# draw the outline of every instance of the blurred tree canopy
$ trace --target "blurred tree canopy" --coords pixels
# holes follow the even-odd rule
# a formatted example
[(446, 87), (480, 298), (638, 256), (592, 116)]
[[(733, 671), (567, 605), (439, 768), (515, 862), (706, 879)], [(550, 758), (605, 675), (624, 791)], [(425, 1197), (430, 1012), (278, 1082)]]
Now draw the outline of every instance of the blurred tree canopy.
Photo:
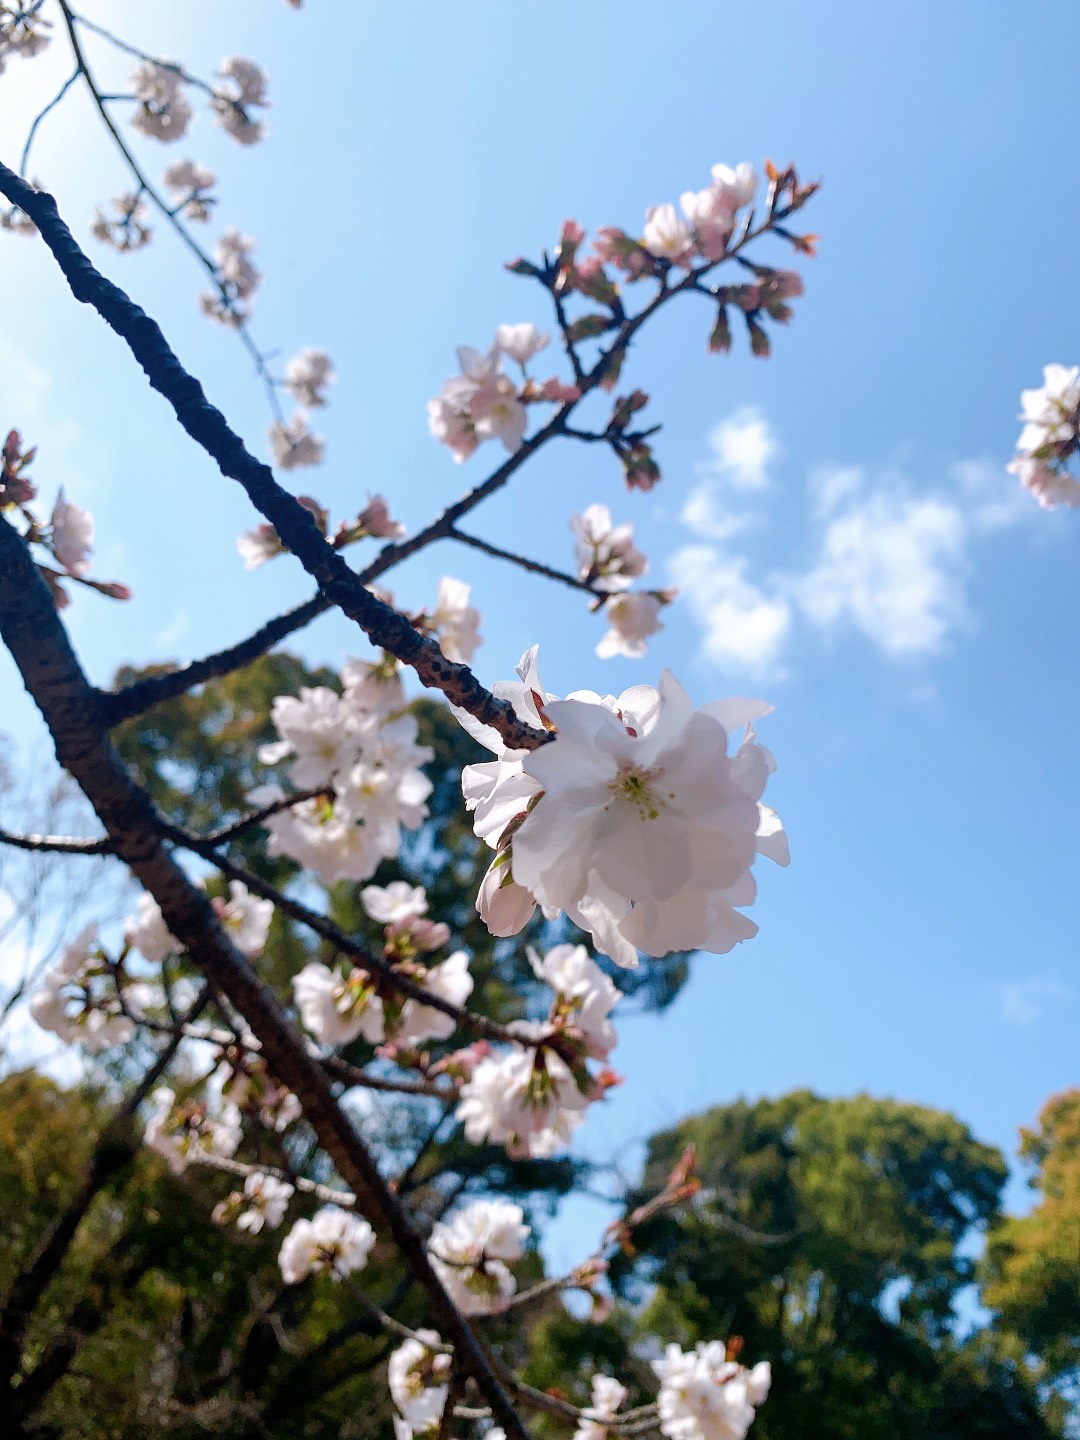
[[(695, 1146), (701, 1188), (683, 1211), (658, 1215), (634, 1235), (639, 1254), (620, 1257), (611, 1274), (620, 1302), (622, 1331), (644, 1361), (668, 1340), (688, 1347), (700, 1340), (741, 1336), (746, 1363), (768, 1358), (773, 1366), (773, 1388), (753, 1427), (760, 1440), (876, 1440), (903, 1434), (905, 1439), (1016, 1440), (1062, 1434), (1060, 1410), (1040, 1404), (1036, 1373), (1013, 1336), (985, 1327), (963, 1330), (977, 1320), (970, 1236), (1000, 1221), (1000, 1194), (1007, 1172), (1001, 1153), (977, 1141), (956, 1117), (920, 1106), (862, 1096), (830, 1100), (801, 1090), (775, 1099), (712, 1108), (651, 1139), (638, 1201), (657, 1191), (687, 1145)], [(610, 1364), (617, 1349), (599, 1327), (578, 1328), (552, 1316), (534, 1352), (531, 1382), (544, 1385), (568, 1370), (581, 1374), (583, 1396), (591, 1370)]]

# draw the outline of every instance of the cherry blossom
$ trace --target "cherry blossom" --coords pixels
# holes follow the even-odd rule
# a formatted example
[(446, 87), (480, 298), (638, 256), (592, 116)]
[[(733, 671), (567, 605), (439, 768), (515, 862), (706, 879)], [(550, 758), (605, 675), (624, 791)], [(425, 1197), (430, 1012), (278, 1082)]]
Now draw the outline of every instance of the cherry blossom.
[(268, 523), (262, 523), (252, 531), (241, 534), (237, 539), (237, 550), (243, 559), (247, 570), (258, 568), (268, 560), (284, 552), (284, 548), (275, 528)]
[(670, 204), (663, 204), (650, 208), (646, 213), (646, 222), (640, 242), (652, 255), (676, 264), (689, 266), (693, 253), (692, 228), (677, 216), (674, 206)]
[(179, 67), (169, 61), (140, 60), (133, 66), (131, 77), (133, 91), (139, 107), (131, 123), (143, 135), (164, 142), (175, 142), (186, 134), (191, 122), (193, 112), (187, 97)]
[(217, 900), (213, 903), (219, 919), (235, 945), (245, 956), (254, 957), (261, 953), (265, 943), (274, 909), (272, 900), (253, 897), (244, 884), (235, 880), (229, 882), (229, 901)]
[(539, 331), (530, 321), (516, 324), (502, 324), (497, 327), (496, 342), (503, 354), (516, 361), (523, 366), (550, 343), (550, 335)]
[(480, 612), (468, 603), (471, 590), (471, 585), (451, 577), (443, 576), (439, 584), (435, 608), (425, 618), (425, 628), (438, 637), (443, 652), (449, 660), (467, 664), (482, 641), (479, 631)]
[(582, 945), (559, 944), (542, 958), (530, 948), (529, 955), (534, 974), (556, 992), (552, 1016), (562, 1024), (569, 1024), (585, 1040), (587, 1053), (594, 1058), (605, 1060), (615, 1045), (617, 1036), (608, 1016), (621, 997), (621, 993), (610, 978), (603, 973)]
[(367, 506), (357, 515), (356, 526), (370, 536), (376, 538), (398, 539), (405, 535), (406, 531), (404, 524), (394, 519), (390, 516), (388, 503), (384, 497), (378, 494), (370, 497)]
[(283, 1220), (294, 1191), (293, 1185), (261, 1172), (253, 1172), (246, 1177), (243, 1192), (234, 1192), (217, 1206), (212, 1213), (212, 1219), (220, 1225), (235, 1220), (238, 1229), (254, 1234), (260, 1233), (264, 1227), (272, 1229), (278, 1228)]
[(208, 193), (216, 185), (216, 177), (212, 171), (192, 160), (187, 159), (174, 162), (163, 172), (163, 182), (178, 200), (180, 212), (187, 219), (200, 222), (209, 220), (213, 201)]
[(446, 380), (439, 396), (428, 402), (429, 428), (435, 438), (449, 447), (459, 462), (469, 457), (482, 440), (498, 438), (511, 453), (521, 447), (528, 416), (514, 385), (500, 368), (500, 348), (497, 341), (485, 355), (465, 345), (457, 350), (462, 375)]
[(337, 969), (332, 970), (320, 962), (309, 962), (292, 980), (294, 995), (304, 1026), (319, 1043), (330, 1046), (344, 1045), (361, 1036), (371, 1044), (381, 1043), (385, 1037), (382, 999), (375, 991), (370, 974), (355, 967), (346, 974)]
[(81, 1043), (90, 1054), (125, 1043), (134, 1037), (136, 1027), (133, 1019), (124, 1014), (114, 984), (109, 986), (110, 993), (100, 994), (94, 980), (109, 974), (109, 968), (97, 946), (97, 926), (92, 924), (84, 929), (73, 943), (65, 947), (59, 959), (44, 975), (41, 988), (30, 1001), (30, 1014), (39, 1026), (55, 1034), (67, 1044)]
[(676, 1344), (667, 1345), (663, 1359), (652, 1361), (652, 1367), (661, 1381), (658, 1402), (661, 1432), (672, 1440), (743, 1440), (755, 1417), (755, 1408), (767, 1399), (771, 1378), (770, 1365), (765, 1361), (749, 1370), (727, 1357), (725, 1344), (718, 1341), (697, 1344), (695, 1351), (685, 1352)]
[(302, 350), (287, 363), (285, 374), (286, 387), (300, 405), (314, 408), (326, 405), (326, 388), (336, 379), (330, 357), (324, 350), (309, 347)]
[(229, 1158), (234, 1155), (241, 1138), (240, 1112), (234, 1104), (226, 1103), (213, 1108), (208, 1101), (192, 1099), (178, 1103), (175, 1092), (169, 1087), (160, 1087), (150, 1096), (154, 1109), (145, 1129), (144, 1138), (148, 1146), (164, 1156), (174, 1173), (180, 1173), (201, 1154)]
[(255, 241), (231, 226), (222, 233), (215, 249), (214, 258), (217, 275), (224, 294), (201, 292), (198, 303), (205, 314), (227, 326), (236, 326), (245, 322), (251, 309), (248, 304), (261, 282), (261, 275), (250, 258), (255, 248)]
[(157, 902), (145, 891), (136, 898), (136, 915), (127, 917), (124, 923), (124, 936), (128, 944), (137, 950), (152, 964), (159, 964), (169, 955), (182, 953), (185, 948), (168, 930)]
[(428, 911), (428, 903), (423, 886), (412, 886), (402, 881), (395, 881), (385, 887), (370, 885), (363, 888), (360, 893), (361, 902), (367, 914), (376, 922), (388, 925), (415, 916), (421, 916)]
[(596, 1374), (592, 1381), (592, 1405), (582, 1412), (582, 1420), (572, 1440), (606, 1440), (608, 1430), (604, 1423), (613, 1419), (619, 1407), (627, 1397), (628, 1392), (625, 1386), (613, 1378), (602, 1374)]
[(338, 1280), (365, 1266), (376, 1237), (367, 1221), (336, 1206), (328, 1205), (318, 1210), (312, 1218), (297, 1220), (283, 1242), (279, 1255), (279, 1265), (286, 1284), (297, 1284), (312, 1274), (330, 1274), (333, 1279)]
[(50, 520), (51, 548), (58, 563), (69, 575), (82, 576), (89, 571), (95, 528), (94, 519), (90, 512), (66, 500), (62, 488), (58, 494)]
[(211, 99), (211, 106), (218, 124), (239, 143), (246, 146), (259, 142), (266, 136), (266, 125), (261, 121), (253, 119), (249, 113), (249, 107), (268, 107), (267, 78), (264, 71), (252, 60), (241, 57), (230, 57), (222, 63), (220, 73), (226, 84), (225, 88), (216, 89)]
[(52, 21), (41, 17), (37, 7), (24, 4), (6, 5), (0, 6), (0, 75), (4, 70), (7, 59), (12, 55), (27, 59), (35, 57), (49, 44), (51, 37), (47, 32), (52, 26)]
[(116, 214), (108, 215), (100, 206), (96, 209), (90, 232), (97, 238), (122, 252), (140, 249), (149, 243), (154, 233), (153, 228), (148, 222), (149, 210), (141, 194), (128, 192), (115, 197), (109, 202)]
[[(481, 1059), (462, 1088), (456, 1114), (470, 1143), (503, 1144), (512, 1158), (547, 1158), (567, 1148), (590, 1100), (602, 1093), (583, 1090), (570, 1066), (555, 1050), (524, 1045)], [(539, 1041), (551, 1033), (549, 1027), (531, 1022), (516, 1022), (513, 1028), (525, 1039)]]
[[(428, 1040), (441, 1040), (449, 1038), (457, 1025), (453, 1017), (409, 997), (402, 1008), (401, 1016), (393, 1036), (402, 1045), (416, 1045)], [(464, 1005), (473, 989), (474, 981), (468, 970), (468, 955), (463, 951), (455, 951), (441, 964), (413, 976), (432, 994), (460, 1008)]]
[(1080, 445), (1080, 368), (1051, 364), (1044, 368), (1044, 384), (1040, 387), (1023, 391), (1021, 419), (1025, 422), (1017, 444), (1017, 453), (1007, 467), (1035, 497), (1043, 508), (1049, 509), (1061, 505), (1071, 508), (1080, 507), (1080, 484), (1067, 468), (1067, 461)]
[(649, 567), (648, 558), (633, 545), (633, 524), (613, 525), (610, 510), (602, 504), (592, 504), (582, 514), (571, 516), (571, 527), (576, 537), (575, 558), (579, 578), (597, 590), (615, 592), (628, 588), (634, 579), (646, 574)]
[(388, 1380), (391, 1396), (410, 1434), (421, 1434), (436, 1429), (442, 1416), (448, 1395), (452, 1356), (444, 1351), (431, 1348), (442, 1344), (438, 1333), (422, 1328), (391, 1354), (388, 1364)]
[(636, 592), (613, 595), (605, 602), (604, 610), (611, 627), (596, 645), (595, 654), (602, 659), (622, 655), (628, 658), (642, 658), (647, 650), (646, 639), (664, 628), (657, 618), (663, 602), (655, 594)]
[(437, 1221), (427, 1242), (431, 1263), (454, 1303), (464, 1314), (491, 1314), (503, 1310), (516, 1288), (516, 1282), (508, 1267), (522, 1257), (529, 1231), (520, 1205), (498, 1199), (476, 1201), (459, 1211), (449, 1221)]
[(307, 412), (298, 409), (289, 422), (276, 421), (271, 424), (268, 433), (274, 465), (284, 470), (288, 470), (311, 467), (322, 463), (325, 451), (325, 440), (311, 431)]

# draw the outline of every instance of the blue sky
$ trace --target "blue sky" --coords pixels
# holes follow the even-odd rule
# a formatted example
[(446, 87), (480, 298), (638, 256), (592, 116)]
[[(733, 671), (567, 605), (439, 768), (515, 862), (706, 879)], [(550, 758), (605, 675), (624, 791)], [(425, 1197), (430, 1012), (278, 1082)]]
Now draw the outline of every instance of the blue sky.
[[(219, 172), (220, 220), (254, 236), (265, 274), (252, 329), (283, 360), (307, 343), (330, 350), (340, 378), (320, 425), (329, 463), (301, 480), (340, 516), (380, 489), (413, 529), (500, 459), (489, 445), (461, 469), (427, 435), (423, 404), (453, 369), (456, 344), (485, 346), (499, 321), (548, 320), (540, 290), (505, 273), (502, 262), (551, 244), (564, 217), (636, 229), (646, 207), (707, 183), (712, 162), (791, 158), (826, 185), (805, 219), (824, 238), (789, 330), (775, 332), (772, 360), (705, 355), (709, 313), (688, 301), (647, 331), (624, 378), (649, 391), (665, 482), (651, 494), (627, 494), (614, 461), (585, 447), (552, 449), (473, 520), (475, 531), (559, 565), (570, 563), (569, 514), (598, 499), (635, 526), (656, 578), (683, 591), (644, 662), (596, 660), (601, 627), (576, 596), (444, 544), (393, 576), (401, 604), (422, 605), (444, 573), (472, 580), (487, 642), (475, 661), (484, 681), (507, 677), (522, 650), (538, 640), (547, 687), (620, 689), (672, 668), (698, 699), (761, 693), (777, 705), (762, 729), (780, 764), (771, 793), (793, 838), (790, 870), (760, 867), (759, 937), (727, 957), (701, 957), (689, 989), (664, 1018), (627, 1021), (615, 1061), (629, 1078), (583, 1132), (589, 1150), (633, 1158), (633, 1141), (708, 1103), (807, 1085), (833, 1095), (864, 1089), (955, 1110), (981, 1137), (1007, 1148), (1049, 1094), (1077, 1081), (1076, 678), (1077, 516), (1041, 513), (1003, 471), (1017, 432), (1018, 397), (1048, 361), (1077, 360), (1078, 300), (1072, 277), (1080, 198), (1064, 166), (1061, 137), (1075, 132), (1076, 6), (1045, 3), (1034, 44), (1032, 14), (995, 2), (875, 7), (682, 3), (667, 8), (597, 3), (545, 25), (525, 6), (349, 5), (236, 0), (207, 27), (190, 8), (85, 0), (86, 13), (204, 74), (230, 54), (251, 54), (270, 71), (270, 140), (243, 152), (202, 117), (180, 147), (138, 146), (152, 174), (189, 153)], [(114, 337), (71, 300), (41, 247), (3, 235), (0, 419), (41, 446), (35, 475), (47, 501), (58, 486), (97, 515), (99, 573), (134, 586), (128, 607), (80, 594), (68, 615), (76, 641), (99, 682), (121, 661), (197, 655), (239, 637), (310, 590), (290, 559), (245, 574), (234, 537), (255, 522), (246, 501), (179, 432)], [(197, 314), (198, 270), (164, 232), (144, 254), (94, 257), (160, 319), (177, 350), (253, 445), (265, 449), (265, 400), (236, 341)], [(75, 94), (44, 124), (32, 167), (84, 238), (93, 205), (126, 185), (87, 104)], [(0, 81), (0, 156), (17, 157), (27, 121), (67, 73), (59, 41), (40, 60), (11, 63)], [(333, 662), (366, 649), (345, 621), (324, 619), (298, 641), (308, 657)], [(3, 728), (27, 741), (34, 721), (2, 657)], [(559, 1232), (570, 1259), (594, 1224), (583, 1211)], [(108, 84), (125, 75), (94, 45)]]

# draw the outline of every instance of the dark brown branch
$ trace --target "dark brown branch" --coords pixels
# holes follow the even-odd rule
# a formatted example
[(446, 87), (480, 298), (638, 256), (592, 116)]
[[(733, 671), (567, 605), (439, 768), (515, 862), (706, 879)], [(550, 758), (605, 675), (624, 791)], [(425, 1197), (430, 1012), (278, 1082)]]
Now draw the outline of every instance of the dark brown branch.
[[(133, 780), (95, 716), (94, 695), (25, 544), (10, 523), (0, 521), (0, 636), (9, 648), (27, 688), (49, 726), (59, 762), (78, 782), (122, 859), (159, 906), (168, 929), (250, 1025), (274, 1078), (294, 1093), (327, 1156), (357, 1198), (357, 1206), (379, 1232), (393, 1241), (403, 1260), (426, 1291), (439, 1324), (512, 1440), (527, 1440), (527, 1433), (495, 1368), (488, 1347), (450, 1299), (429, 1262), (422, 1239), (334, 1095), (331, 1082), (270, 992), (221, 926), (210, 901), (171, 857), (163, 843), (165, 828), (147, 796)], [(14, 177), (6, 170), (2, 182), (9, 185)]]
[(441, 690), (449, 700), (495, 728), (511, 747), (534, 749), (551, 737), (520, 721), (510, 704), (493, 696), (466, 665), (447, 660), (436, 642), (418, 632), (404, 616), (375, 597), (322, 535), (312, 515), (276, 482), (271, 468), (252, 456), (221, 414), (207, 399), (199, 382), (182, 367), (156, 322), (92, 265), (60, 217), (53, 196), (35, 191), (6, 167), (0, 164), (0, 190), (34, 221), (78, 300), (90, 304), (126, 343), (154, 387), (169, 403), (184, 430), (215, 462), (223, 475), (236, 481), (317, 583), (323, 595), (359, 625), (375, 645), (390, 652), (415, 670), (424, 685)]
[(577, 577), (493, 544), (487, 541), (452, 527), (449, 532), (450, 538), (495, 558), (502, 559), (527, 571), (553, 580), (601, 600), (608, 599), (608, 593)]
[(146, 677), (115, 692), (99, 692), (99, 702), (106, 724), (111, 728), (150, 709), (155, 705), (183, 695), (196, 686), (231, 673), (253, 662), (281, 641), (333, 607), (320, 593), (295, 608), (270, 620), (250, 636), (234, 645), (162, 675)]
[(0, 843), (27, 851), (60, 853), (90, 856), (99, 856), (112, 853), (112, 846), (107, 836), (96, 839), (76, 837), (30, 834), (26, 835), (0, 830)]
[(196, 853), (216, 867), (227, 878), (240, 881), (253, 893), (270, 900), (286, 915), (311, 929), (342, 953), (404, 995), (449, 1016), (459, 1023), (485, 1038), (504, 1043), (521, 1043), (521, 1037), (494, 1021), (449, 1002), (400, 973), (390, 962), (368, 950), (356, 939), (325, 916), (287, 895), (270, 882), (224, 855), (210, 842), (160, 819), (160, 832), (175, 844)]

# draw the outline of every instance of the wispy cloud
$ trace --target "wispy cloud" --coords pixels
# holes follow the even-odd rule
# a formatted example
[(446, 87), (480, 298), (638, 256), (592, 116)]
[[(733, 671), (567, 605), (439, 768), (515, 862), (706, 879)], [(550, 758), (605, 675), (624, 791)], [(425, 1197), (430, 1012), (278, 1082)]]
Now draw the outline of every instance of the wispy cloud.
[(722, 669), (737, 669), (756, 676), (775, 676), (791, 625), (791, 605), (781, 594), (768, 594), (746, 579), (746, 557), (722, 558), (711, 545), (685, 546), (670, 559), (670, 572), (703, 631), (702, 650), (706, 657)]
[(905, 493), (854, 491), (826, 523), (817, 561), (807, 573), (792, 580), (793, 590), (807, 618), (822, 631), (852, 625), (888, 655), (895, 657), (933, 654), (941, 649), (947, 636), (967, 621), (963, 582), (968, 525), (958, 506), (934, 497), (921, 497)]
[(1001, 1018), (1009, 1023), (1025, 1026), (1033, 1023), (1041, 1016), (1046, 1005), (1051, 1002), (1069, 998), (1069, 991), (1058, 981), (1047, 978), (1030, 978), (1022, 981), (1005, 983), (1000, 986), (999, 994)]
[(768, 422), (759, 410), (753, 407), (742, 407), (716, 425), (708, 435), (709, 458), (697, 467), (697, 473), (703, 478), (721, 478), (738, 490), (757, 490), (765, 488), (769, 483), (768, 466), (778, 453), (779, 448)]
[(709, 432), (707, 457), (696, 469), (699, 479), (679, 517), (698, 542), (679, 549), (670, 561), (670, 573), (702, 628), (702, 654), (722, 669), (757, 674), (781, 674), (786, 651), (802, 622), (824, 637), (859, 634), (890, 660), (914, 659), (939, 654), (954, 636), (974, 625), (965, 593), (974, 540), (1023, 520), (1034, 508), (1001, 466), (983, 459), (953, 463), (936, 486), (918, 485), (896, 470), (873, 476), (862, 466), (818, 465), (810, 470), (806, 491), (806, 524), (811, 536), (810, 558), (795, 566), (778, 556), (767, 573), (756, 575), (750, 553), (734, 538), (766, 523), (773, 502), (768, 468), (781, 451), (766, 419), (758, 410), (740, 409)]

